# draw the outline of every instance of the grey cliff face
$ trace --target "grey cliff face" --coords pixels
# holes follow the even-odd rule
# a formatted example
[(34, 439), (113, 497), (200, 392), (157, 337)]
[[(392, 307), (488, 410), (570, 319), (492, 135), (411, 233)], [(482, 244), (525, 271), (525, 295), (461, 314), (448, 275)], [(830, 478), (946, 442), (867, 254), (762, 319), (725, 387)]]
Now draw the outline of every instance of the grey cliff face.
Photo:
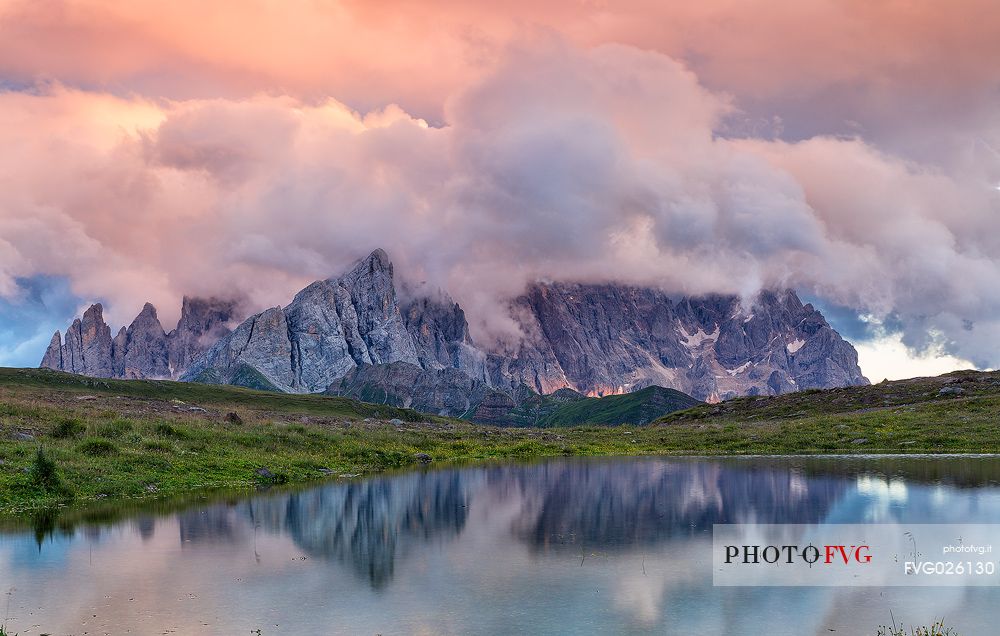
[(114, 378), (112, 355), (112, 341), (109, 327), (103, 321), (103, 306), (99, 303), (90, 306), (85, 312), (82, 319), (75, 319), (66, 332), (64, 343), (59, 340), (59, 331), (53, 335), (41, 366), (97, 377)]
[(110, 329), (103, 319), (103, 308), (101, 304), (95, 304), (85, 311), (80, 327), (80, 348), (84, 365), (85, 373), (97, 377), (109, 377), (113, 376), (111, 348), (112, 341)]
[(60, 332), (56, 331), (53, 335), (47, 348), (40, 365), (41, 368), (61, 369), (63, 365), (62, 362), (62, 341)]
[(494, 371), (494, 382), (503, 383), (505, 374), (546, 394), (559, 384), (593, 396), (629, 392), (652, 384), (678, 389), (702, 400), (717, 400), (742, 395), (769, 395), (802, 389), (867, 384), (857, 365), (857, 352), (841, 338), (811, 305), (803, 306), (793, 291), (762, 292), (750, 308), (744, 308), (735, 296), (710, 296), (675, 300), (656, 290), (621, 286), (554, 283), (533, 285), (525, 295), (515, 301), (526, 334), (530, 334), (512, 361)]
[(377, 250), (339, 278), (318, 281), (299, 292), (289, 305), (271, 309), (246, 321), (232, 333), (220, 340), (188, 369), (182, 379), (212, 382), (236, 383), (291, 392), (321, 392), (358, 365), (379, 365), (397, 362), (419, 365), (416, 347), (404, 323), (396, 297), (392, 266), (383, 250)]
[(236, 301), (213, 298), (202, 298), (183, 296), (181, 317), (176, 328), (168, 334), (168, 352), (172, 378), (178, 378), (197, 357), (209, 349), (213, 344), (230, 331), (229, 324), (240, 318)]
[(116, 335), (112, 343), (112, 361), (115, 374), (115, 377), (125, 378), (125, 355), (127, 348), (127, 329), (123, 326)]
[(128, 328), (122, 327), (112, 339), (110, 329), (103, 319), (103, 308), (101, 304), (94, 304), (68, 328), (64, 340), (58, 331), (54, 334), (40, 367), (99, 377), (135, 379), (144, 378), (166, 379), (177, 378), (187, 367), (192, 359), (203, 352), (220, 337), (228, 332), (227, 324), (234, 316), (235, 302), (185, 298), (181, 321), (176, 329), (166, 335), (158, 319), (156, 309), (148, 302)]
[(406, 329), (397, 303), (393, 277), (393, 267), (384, 251), (377, 249), (336, 282), (350, 293), (350, 298), (357, 316), (357, 327), (364, 341), (373, 364), (384, 364), (398, 361), (418, 364), (416, 349)]
[(655, 385), (676, 389), (708, 402), (742, 395), (771, 395), (803, 389), (865, 384), (855, 352), (811, 305), (803, 305), (793, 291), (764, 291), (749, 304), (734, 296), (672, 297), (655, 289), (612, 284), (536, 283), (508, 304), (522, 337), (515, 343), (475, 343), (463, 309), (443, 292), (398, 298), (392, 265), (383, 250), (376, 250), (340, 277), (318, 281), (299, 292), (287, 306), (269, 309), (228, 330), (236, 312), (234, 303), (186, 298), (178, 328), (165, 335), (152, 306), (146, 306), (131, 327), (112, 339), (97, 304), (69, 327), (63, 340), (55, 333), (41, 366), (107, 377), (170, 377), (301, 393), (326, 391), (368, 399), (380, 399), (434, 413), (462, 414), (476, 402), (500, 408), (532, 391), (548, 395), (564, 388), (593, 396), (629, 392)]
[(414, 344), (420, 366), (427, 369), (458, 369), (474, 379), (487, 380), (486, 365), (487, 355), (474, 345), (464, 311), (446, 293), (440, 292), (431, 297), (418, 297), (407, 303), (402, 312), (406, 328)]

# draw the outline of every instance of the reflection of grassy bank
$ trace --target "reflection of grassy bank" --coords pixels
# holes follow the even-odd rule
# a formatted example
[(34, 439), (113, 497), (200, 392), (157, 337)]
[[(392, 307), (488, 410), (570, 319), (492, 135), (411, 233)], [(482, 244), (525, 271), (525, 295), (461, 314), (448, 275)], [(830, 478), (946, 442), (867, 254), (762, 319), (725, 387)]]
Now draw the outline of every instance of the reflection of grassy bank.
[[(145, 499), (103, 499), (84, 506), (52, 507), (40, 508), (14, 515), (0, 515), (0, 534), (32, 531), (40, 546), (47, 537), (61, 535), (70, 536), (81, 527), (107, 527), (126, 520), (167, 517), (192, 507), (216, 504), (235, 505), (248, 495), (245, 489), (231, 490), (218, 490), (201, 493), (186, 493), (173, 496)], [(277, 496), (310, 486), (304, 483), (300, 485), (257, 491), (258, 496), (270, 492)]]
[[(514, 429), (481, 426), (338, 398), (277, 394), (227, 387), (167, 382), (99, 380), (45, 371), (0, 369), (0, 510), (38, 508), (72, 501), (87, 502), (158, 497), (213, 488), (243, 488), (264, 482), (304, 482), (331, 476), (360, 474), (418, 465), (424, 453), (436, 462), (583, 455), (708, 454), (781, 454), (834, 452), (996, 452), (1000, 447), (1000, 428), (996, 427), (1000, 390), (992, 381), (960, 383), (963, 393), (945, 398), (923, 385), (891, 399), (877, 387), (795, 395), (759, 401), (752, 398), (716, 406), (699, 407), (668, 418), (664, 426), (604, 428)], [(55, 465), (56, 473), (51, 475), (38, 467), (38, 446)], [(967, 477), (970, 484), (984, 478), (974, 466)]]

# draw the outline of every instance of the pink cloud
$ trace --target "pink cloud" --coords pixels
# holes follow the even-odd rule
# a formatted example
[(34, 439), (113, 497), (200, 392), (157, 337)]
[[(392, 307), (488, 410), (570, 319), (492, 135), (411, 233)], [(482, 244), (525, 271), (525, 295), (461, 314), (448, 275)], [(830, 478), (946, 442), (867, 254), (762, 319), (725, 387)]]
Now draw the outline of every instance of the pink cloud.
[(977, 174), (965, 175), (899, 158), (856, 138), (817, 137), (798, 142), (726, 139), (717, 133), (734, 111), (732, 96), (709, 90), (689, 68), (662, 54), (617, 44), (584, 48), (548, 31), (510, 43), (485, 72), (470, 76), (442, 100), (442, 121), (436, 127), (397, 105), (362, 114), (333, 99), (316, 100), (290, 95), (154, 100), (49, 85), (33, 93), (0, 92), (0, 126), (0, 175), (0, 293), (9, 293), (14, 277), (42, 272), (69, 276), (78, 296), (109, 298), (109, 316), (117, 325), (130, 320), (144, 301), (151, 299), (169, 324), (183, 294), (246, 294), (257, 308), (285, 302), (296, 289), (315, 278), (329, 276), (374, 247), (385, 247), (410, 279), (449, 288), (466, 307), (480, 332), (504, 329), (497, 300), (520, 291), (526, 280), (539, 277), (634, 281), (684, 293), (729, 292), (751, 295), (762, 286), (793, 285), (875, 313), (898, 311), (914, 326), (908, 342), (919, 347), (925, 334), (940, 334), (959, 356), (997, 363), (1000, 245), (989, 228), (998, 207), (996, 192)]

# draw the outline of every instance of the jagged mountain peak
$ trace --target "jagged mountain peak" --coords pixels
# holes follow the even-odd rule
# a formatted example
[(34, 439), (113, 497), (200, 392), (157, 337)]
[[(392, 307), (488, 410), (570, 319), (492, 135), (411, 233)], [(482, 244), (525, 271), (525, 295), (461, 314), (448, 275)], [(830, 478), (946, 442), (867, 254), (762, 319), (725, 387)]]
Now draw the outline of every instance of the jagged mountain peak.
[(342, 282), (349, 286), (357, 284), (372, 277), (386, 277), (391, 280), (393, 276), (393, 265), (387, 253), (383, 249), (379, 248), (372, 251), (367, 257), (356, 260), (343, 274), (326, 280), (333, 282)]
[(89, 306), (80, 318), (75, 318), (62, 339), (58, 330), (54, 335), (39, 366), (100, 377), (135, 378), (176, 378), (184, 371), (192, 359), (201, 353), (228, 331), (227, 324), (237, 317), (235, 301), (184, 297), (181, 318), (176, 328), (167, 335), (159, 321), (156, 306), (146, 302), (129, 327), (122, 326), (112, 339), (110, 328), (103, 319), (103, 305), (98, 302)]
[(103, 305), (101, 302), (97, 302), (90, 305), (83, 314), (83, 319), (86, 320), (98, 321), (103, 322)]
[(371, 269), (392, 269), (392, 264), (386, 251), (380, 248), (376, 248), (362, 261)]
[(274, 308), (250, 318), (230, 335), (220, 340), (185, 373), (184, 379), (225, 382), (248, 377), (251, 385), (288, 391), (307, 392), (323, 390), (354, 367), (362, 364), (419, 363), (416, 347), (406, 328), (396, 296), (392, 265), (386, 253), (379, 249), (355, 263), (342, 275), (315, 282), (298, 292), (287, 306)]

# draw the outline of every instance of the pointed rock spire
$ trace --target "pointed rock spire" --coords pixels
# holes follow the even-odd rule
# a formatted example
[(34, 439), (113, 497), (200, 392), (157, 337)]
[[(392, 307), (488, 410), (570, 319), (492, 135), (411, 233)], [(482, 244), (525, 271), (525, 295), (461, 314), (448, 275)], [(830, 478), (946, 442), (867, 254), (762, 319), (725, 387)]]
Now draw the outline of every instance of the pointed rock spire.
[(71, 324), (67, 330), (65, 335), (62, 353), (62, 358), (63, 370), (74, 373), (85, 373), (83, 354), (81, 319), (77, 318)]
[(123, 377), (127, 379), (155, 378), (160, 379), (170, 377), (167, 337), (158, 319), (155, 307), (147, 302), (129, 327), (126, 333), (126, 342)]
[(57, 370), (62, 370), (62, 344), (60, 332), (57, 330), (53, 335), (46, 351), (40, 364), (40, 368), (47, 368)]
[(83, 366), (80, 372), (97, 377), (113, 377), (112, 358), (112, 341), (110, 329), (103, 319), (103, 307), (99, 302), (90, 306), (84, 314), (80, 326), (80, 340)]
[(112, 363), (115, 377), (124, 377), (125, 355), (127, 345), (127, 332), (126, 327), (122, 326), (113, 340), (112, 347)]
[(401, 361), (419, 365), (416, 348), (405, 327), (397, 301), (393, 277), (393, 267), (387, 254), (382, 249), (376, 249), (366, 258), (356, 263), (353, 268), (339, 279), (338, 283), (349, 292), (354, 311), (357, 317), (357, 328), (367, 347), (372, 363), (379, 364)]

